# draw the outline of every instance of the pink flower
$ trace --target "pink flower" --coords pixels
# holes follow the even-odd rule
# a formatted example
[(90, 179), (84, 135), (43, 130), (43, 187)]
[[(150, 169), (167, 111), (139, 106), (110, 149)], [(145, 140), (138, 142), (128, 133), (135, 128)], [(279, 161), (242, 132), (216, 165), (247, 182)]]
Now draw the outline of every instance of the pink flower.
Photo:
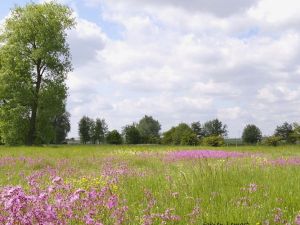
[(300, 214), (298, 214), (295, 219), (295, 223), (296, 225), (300, 225)]
[(107, 207), (110, 209), (111, 209), (117, 206), (118, 202), (118, 200), (117, 196), (113, 195), (110, 197), (109, 198), (107, 203)]
[(60, 184), (58, 185), (62, 184), (62, 178), (57, 176), (56, 177), (52, 179), (52, 183), (55, 184)]

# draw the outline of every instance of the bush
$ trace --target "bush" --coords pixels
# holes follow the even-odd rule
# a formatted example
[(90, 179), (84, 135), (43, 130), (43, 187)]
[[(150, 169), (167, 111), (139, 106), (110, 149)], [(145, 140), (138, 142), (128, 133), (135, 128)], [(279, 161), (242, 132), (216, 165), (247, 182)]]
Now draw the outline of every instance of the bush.
[(106, 139), (107, 143), (110, 144), (115, 144), (117, 145), (122, 144), (122, 139), (121, 134), (116, 130), (112, 130), (114, 131), (108, 132)]
[(181, 143), (179, 144), (184, 145), (198, 145), (199, 143), (199, 141), (196, 134), (195, 133), (187, 132), (183, 134), (181, 138)]
[(211, 146), (215, 147), (224, 146), (225, 142), (224, 138), (221, 136), (211, 136), (203, 138), (203, 144), (207, 146)]
[(198, 142), (197, 134), (195, 134), (188, 124), (182, 123), (175, 127), (173, 127), (168, 131), (164, 133), (162, 141), (163, 144), (182, 145), (197, 145), (199, 141)]
[(278, 146), (280, 143), (282, 139), (283, 138), (273, 135), (275, 136), (272, 136), (268, 137), (263, 140), (263, 144), (269, 146)]

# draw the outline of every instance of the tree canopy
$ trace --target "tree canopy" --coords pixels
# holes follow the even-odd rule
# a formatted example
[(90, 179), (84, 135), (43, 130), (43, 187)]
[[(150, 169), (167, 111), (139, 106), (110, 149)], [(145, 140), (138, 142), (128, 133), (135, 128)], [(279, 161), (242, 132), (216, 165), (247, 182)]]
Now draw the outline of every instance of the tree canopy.
[(246, 126), (243, 131), (242, 138), (243, 142), (249, 144), (255, 144), (261, 141), (262, 139), (262, 134), (259, 128), (256, 126), (252, 124), (250, 124)]
[(143, 143), (154, 144), (159, 142), (160, 136), (159, 131), (160, 133), (161, 127), (160, 123), (151, 116), (149, 116), (145, 115), (139, 122), (137, 125), (137, 128), (141, 136), (142, 141)]
[(37, 143), (49, 143), (56, 138), (54, 122), (55, 118), (64, 113), (67, 94), (67, 88), (65, 82), (67, 74), (72, 68), (70, 58), (70, 53), (68, 44), (66, 40), (66, 30), (71, 29), (75, 24), (71, 9), (66, 6), (52, 2), (39, 4), (30, 3), (23, 7), (17, 7), (13, 9), (10, 16), (6, 19), (3, 30), (0, 36), (0, 132), (3, 139), (6, 144), (26, 144), (31, 145)]
[(223, 125), (223, 124), (220, 120), (216, 119), (209, 121), (204, 124), (203, 128), (203, 132), (205, 137), (212, 136), (227, 136), (228, 131), (227, 130), (227, 125)]
[(137, 144), (141, 143), (141, 135), (135, 124), (131, 124), (133, 125), (128, 125), (123, 128), (123, 135), (125, 139), (126, 144)]
[(281, 138), (281, 140), (282, 140), (289, 144), (294, 144), (296, 141), (297, 140), (294, 135), (293, 125), (288, 123), (289, 122), (285, 122), (281, 125), (276, 127), (274, 135)]

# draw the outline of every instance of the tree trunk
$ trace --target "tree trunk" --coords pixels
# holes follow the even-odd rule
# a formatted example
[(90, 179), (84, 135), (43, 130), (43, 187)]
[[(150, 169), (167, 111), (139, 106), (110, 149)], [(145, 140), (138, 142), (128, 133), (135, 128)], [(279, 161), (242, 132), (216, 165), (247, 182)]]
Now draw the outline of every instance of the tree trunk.
[(32, 110), (30, 119), (30, 123), (28, 137), (28, 145), (32, 146), (35, 142), (36, 136), (36, 124), (38, 107), (39, 93), (41, 85), (42, 77), (40, 66), (40, 64), (42, 63), (38, 62), (36, 67), (37, 73), (37, 78), (35, 91), (34, 96), (34, 101), (32, 106)]

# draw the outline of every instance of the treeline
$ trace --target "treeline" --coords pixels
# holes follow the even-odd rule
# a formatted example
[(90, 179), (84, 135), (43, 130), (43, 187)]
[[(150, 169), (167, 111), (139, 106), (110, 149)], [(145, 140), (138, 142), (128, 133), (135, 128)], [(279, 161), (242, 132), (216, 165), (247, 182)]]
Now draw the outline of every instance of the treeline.
[[(165, 132), (161, 133), (161, 126), (158, 120), (156, 120), (151, 116), (145, 115), (139, 122), (130, 124), (123, 127), (120, 132), (116, 130), (109, 131), (106, 121), (98, 118), (95, 120), (86, 116), (81, 119), (79, 123), (79, 132), (80, 140), (82, 144), (136, 144), (153, 144), (176, 145), (190, 145), (221, 146), (225, 145), (225, 139), (228, 133), (227, 125), (218, 119), (213, 119), (202, 124), (198, 121), (190, 124), (185, 123), (181, 123)], [(251, 145), (260, 144), (275, 146), (282, 144), (296, 144), (296, 142), (300, 140), (300, 126), (296, 123), (290, 124), (286, 122), (283, 125), (277, 126), (272, 136), (263, 136), (261, 130), (256, 125), (250, 124), (244, 127), (241, 139), (243, 144)]]
[(86, 116), (82, 117), (82, 118), (79, 122), (79, 135), (81, 143), (84, 144), (90, 143), (93, 144), (99, 143), (118, 144), (161, 144), (161, 139), (160, 134), (161, 126), (159, 122), (151, 117), (146, 115), (137, 123), (130, 124), (123, 127), (122, 132), (115, 130), (109, 131), (106, 121), (103, 119), (98, 119), (94, 120)]
[(98, 119), (94, 120), (86, 116), (82, 117), (79, 123), (79, 133), (81, 144), (88, 144), (102, 143), (113, 144), (154, 144), (177, 145), (199, 145), (201, 144), (213, 146), (221, 146), (225, 143), (224, 139), (227, 135), (227, 125), (223, 124), (220, 120), (216, 119), (207, 122), (202, 125), (200, 122), (194, 122), (190, 125), (185, 123), (181, 123), (167, 131), (163, 133), (160, 133), (161, 129), (161, 124), (151, 116), (146, 115), (138, 122), (124, 126), (120, 132), (116, 130), (108, 131), (108, 126), (104, 119)]

